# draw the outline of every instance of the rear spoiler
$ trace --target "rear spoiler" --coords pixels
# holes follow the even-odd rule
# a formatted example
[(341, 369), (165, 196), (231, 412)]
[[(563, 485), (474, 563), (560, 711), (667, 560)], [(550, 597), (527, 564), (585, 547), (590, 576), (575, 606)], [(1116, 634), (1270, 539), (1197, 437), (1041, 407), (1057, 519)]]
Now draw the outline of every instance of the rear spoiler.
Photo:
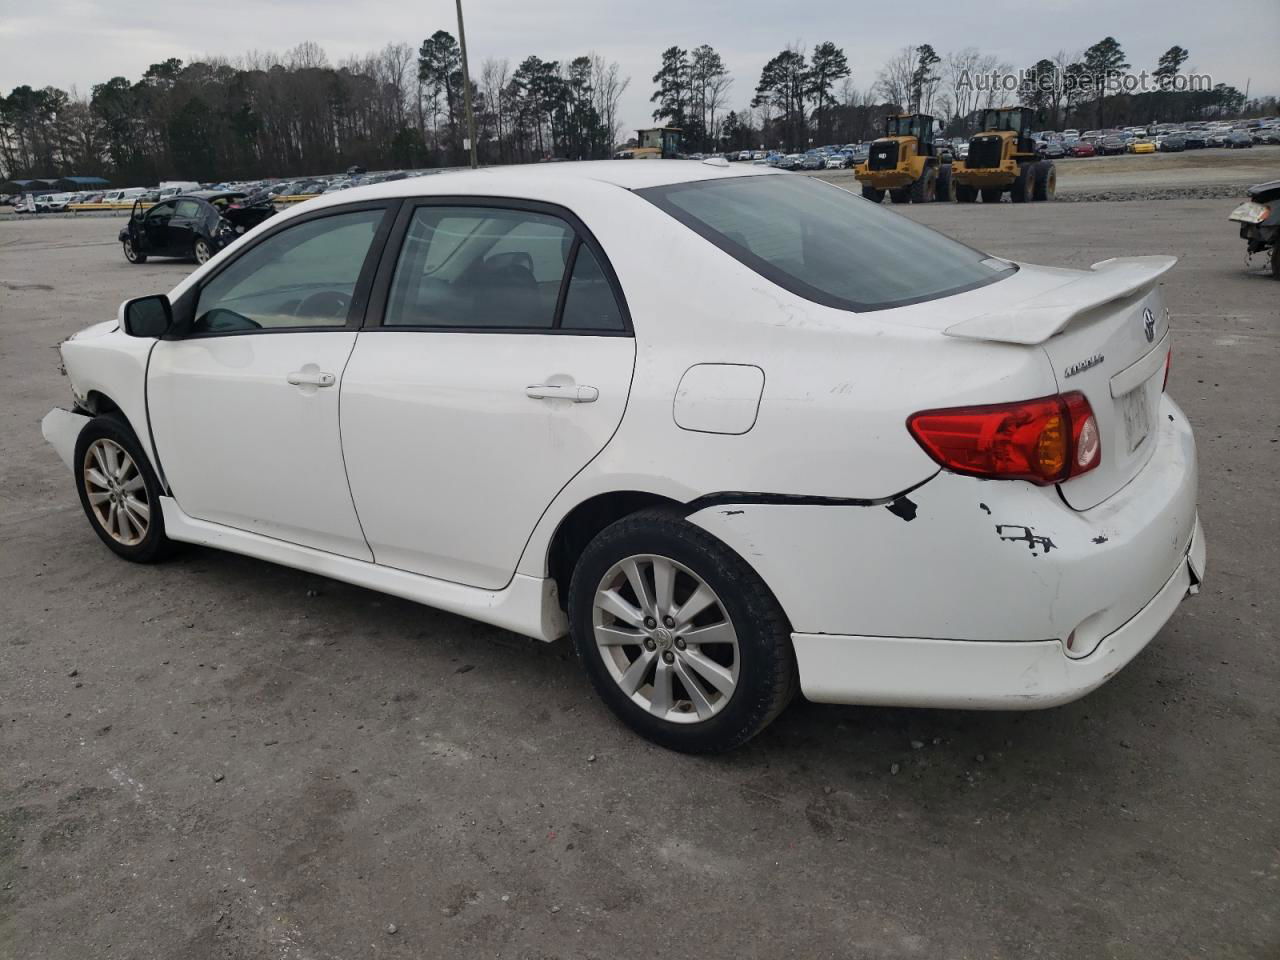
[(1151, 289), (1159, 278), (1176, 264), (1178, 258), (1171, 256), (1140, 256), (1107, 259), (1092, 265), (1089, 272), (1029, 299), (1000, 310), (964, 320), (945, 329), (943, 333), (953, 337), (1031, 345), (1042, 343), (1065, 328), (1078, 316), (1109, 303)]

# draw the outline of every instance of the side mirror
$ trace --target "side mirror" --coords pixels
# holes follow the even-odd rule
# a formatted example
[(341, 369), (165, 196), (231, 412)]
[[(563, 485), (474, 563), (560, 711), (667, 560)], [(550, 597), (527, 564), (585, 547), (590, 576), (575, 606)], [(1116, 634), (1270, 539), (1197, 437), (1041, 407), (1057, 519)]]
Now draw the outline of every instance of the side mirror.
[(152, 295), (127, 301), (122, 308), (122, 321), (125, 332), (130, 336), (146, 338), (159, 338), (169, 330), (173, 320), (172, 307), (167, 295)]

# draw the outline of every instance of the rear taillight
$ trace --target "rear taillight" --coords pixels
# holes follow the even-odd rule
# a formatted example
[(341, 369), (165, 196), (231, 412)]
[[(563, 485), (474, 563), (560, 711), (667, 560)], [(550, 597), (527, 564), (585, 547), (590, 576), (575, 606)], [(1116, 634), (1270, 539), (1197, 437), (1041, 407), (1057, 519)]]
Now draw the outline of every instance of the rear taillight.
[(1166, 358), (1164, 366), (1164, 374), (1162, 386), (1162, 392), (1166, 391), (1171, 366), (1172, 348), (1170, 347), (1166, 355)]
[(934, 460), (951, 471), (991, 479), (1021, 479), (1040, 485), (1053, 484), (1094, 469), (1101, 461), (1101, 445), (1098, 425), (1085, 395), (1074, 392), (1021, 402), (923, 411), (908, 418), (908, 430)]

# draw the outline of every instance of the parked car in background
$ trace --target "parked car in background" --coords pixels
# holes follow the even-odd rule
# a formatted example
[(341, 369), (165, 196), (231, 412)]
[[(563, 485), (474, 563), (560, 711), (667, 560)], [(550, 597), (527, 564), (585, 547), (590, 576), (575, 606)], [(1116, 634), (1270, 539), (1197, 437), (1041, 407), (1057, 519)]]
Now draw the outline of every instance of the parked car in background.
[(1219, 148), (1226, 147), (1231, 131), (1227, 129), (1217, 129), (1212, 131), (1208, 134), (1206, 146)]
[(1157, 152), (1156, 144), (1152, 141), (1144, 138), (1130, 141), (1127, 148), (1129, 153), (1140, 154), (1152, 154)]
[(1105, 156), (1122, 154), (1126, 152), (1127, 146), (1125, 139), (1117, 135), (1110, 135), (1101, 138), (1096, 144), (1096, 148), (1098, 152)]
[(136, 201), (128, 223), (118, 234), (126, 260), (134, 265), (144, 263), (152, 256), (189, 258), (202, 265), (240, 234), (273, 215), (276, 210), (267, 202), (246, 203), (246, 197), (240, 193), (200, 192), (166, 199), (147, 208), (141, 200)]
[[(1147, 646), (1205, 575), (1193, 429), (1163, 387), (1170, 332), (1161, 281), (1174, 257), (1117, 257), (1078, 271), (998, 260), (821, 180), (726, 164), (602, 162), (459, 172), (342, 192), (284, 212), (161, 295), (139, 298), (59, 347), (77, 410), (50, 410), (41, 428), (67, 466), (92, 535), (123, 560), (158, 561), (173, 541), (197, 542), (382, 591), (547, 641), (569, 635), (591, 684), (624, 724), (665, 747), (698, 753), (736, 748), (769, 725), (798, 690), (817, 702), (1021, 710), (1070, 702), (1109, 680)], [(102, 583), (80, 544), (63, 576)], [(140, 571), (129, 576), (133, 605), (155, 592)], [(545, 678), (515, 671), (513, 682), (544, 693)], [(184, 601), (200, 602), (200, 577), (184, 577)]]
[(1175, 134), (1167, 134), (1160, 138), (1158, 149), (1162, 152), (1183, 152), (1186, 148), (1186, 143), (1182, 136)]
[(1062, 142), (1054, 140), (1043, 140), (1037, 146), (1037, 152), (1039, 156), (1045, 159), (1062, 159), (1068, 154)]
[(1208, 147), (1208, 137), (1203, 131), (1197, 130), (1188, 130), (1182, 137), (1185, 149), (1189, 150), (1194, 149), (1202, 149)]
[(1223, 146), (1232, 149), (1250, 148), (1254, 145), (1251, 135), (1245, 131), (1233, 130), (1226, 135)]
[(837, 153), (827, 157), (825, 164), (825, 169), (842, 169), (849, 166), (849, 157), (844, 154)]
[(1073, 157), (1093, 157), (1097, 155), (1097, 150), (1094, 143), (1090, 140), (1084, 139), (1080, 139), (1072, 143), (1068, 150), (1069, 155)]

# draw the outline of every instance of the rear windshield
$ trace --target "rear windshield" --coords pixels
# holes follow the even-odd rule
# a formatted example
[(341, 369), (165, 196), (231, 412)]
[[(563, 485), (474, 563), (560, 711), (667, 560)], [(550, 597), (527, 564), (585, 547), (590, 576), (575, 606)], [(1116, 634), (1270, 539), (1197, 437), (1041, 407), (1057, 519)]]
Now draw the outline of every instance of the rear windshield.
[(635, 192), (766, 278), (799, 296), (824, 305), (855, 311), (877, 310), (935, 299), (979, 287), (1011, 275), (1016, 268), (1005, 261), (997, 260), (840, 188), (803, 175), (777, 174), (708, 180), (643, 189)]

